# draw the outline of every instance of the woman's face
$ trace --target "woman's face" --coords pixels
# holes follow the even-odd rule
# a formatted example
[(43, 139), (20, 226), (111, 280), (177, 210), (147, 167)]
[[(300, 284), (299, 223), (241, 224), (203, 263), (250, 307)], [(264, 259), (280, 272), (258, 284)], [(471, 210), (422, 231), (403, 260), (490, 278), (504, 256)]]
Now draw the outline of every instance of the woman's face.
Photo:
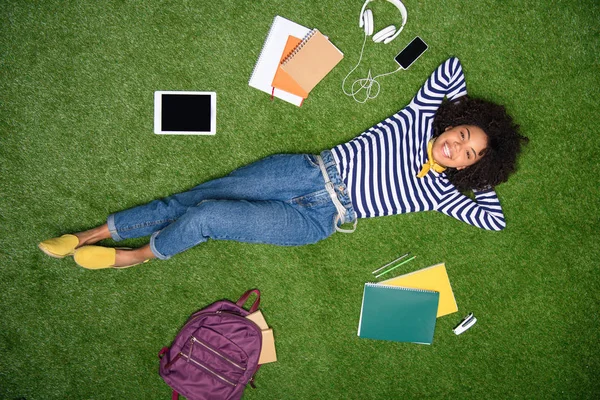
[(439, 164), (445, 167), (456, 168), (458, 171), (474, 164), (480, 160), (487, 145), (487, 136), (481, 128), (471, 125), (461, 125), (454, 127), (448, 127), (434, 142), (432, 151), (434, 160)]

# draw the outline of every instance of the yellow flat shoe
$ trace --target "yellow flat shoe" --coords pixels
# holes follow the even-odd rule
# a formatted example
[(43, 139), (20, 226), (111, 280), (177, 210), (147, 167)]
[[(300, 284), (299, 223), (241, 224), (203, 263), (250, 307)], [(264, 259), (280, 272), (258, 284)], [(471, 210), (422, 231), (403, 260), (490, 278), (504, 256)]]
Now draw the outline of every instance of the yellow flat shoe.
[(63, 258), (74, 254), (75, 247), (79, 244), (79, 240), (75, 235), (67, 234), (63, 235), (63, 236), (46, 240), (38, 244), (39, 249), (49, 256), (56, 258)]
[[(141, 264), (142, 263), (138, 263), (121, 267), (114, 266), (116, 259), (116, 250), (118, 249), (92, 245), (90, 246), (86, 246), (76, 249), (74, 256), (75, 262), (80, 266), (87, 269), (99, 269), (112, 268), (119, 269), (126, 268)], [(145, 260), (144, 263), (148, 261), (150, 260)]]

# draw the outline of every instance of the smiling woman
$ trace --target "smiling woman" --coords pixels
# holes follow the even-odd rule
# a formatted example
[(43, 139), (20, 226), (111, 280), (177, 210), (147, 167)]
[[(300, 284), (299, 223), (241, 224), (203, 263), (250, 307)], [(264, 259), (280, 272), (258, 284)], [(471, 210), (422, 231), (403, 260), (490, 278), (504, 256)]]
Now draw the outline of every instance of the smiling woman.
[(450, 182), (460, 190), (481, 189), (495, 186), (506, 181), (516, 168), (516, 161), (522, 144), (529, 140), (519, 133), (519, 126), (514, 123), (512, 118), (506, 111), (505, 107), (485, 100), (464, 96), (454, 101), (444, 101), (437, 112), (434, 121), (434, 134), (433, 157), (439, 163), (449, 168), (445, 173)]
[[(477, 227), (489, 230), (502, 230), (506, 225), (500, 203), (492, 186), (505, 180), (513, 169), (522, 138), (502, 106), (466, 98), (466, 86), (459, 59), (451, 58), (437, 68), (408, 106), (350, 141), (318, 154), (275, 155), (241, 168), (224, 177), (203, 183), (186, 192), (177, 194), (108, 216), (106, 224), (91, 230), (44, 241), (38, 247), (48, 255), (60, 258), (72, 254), (77, 264), (88, 269), (128, 267), (152, 258), (167, 259), (210, 239), (292, 246), (314, 243), (330, 236), (336, 231), (352, 232), (340, 226), (363, 218), (435, 210)], [(150, 244), (135, 250), (114, 249), (91, 245), (101, 240), (111, 238), (117, 241), (150, 235)], [(460, 192), (461, 188), (477, 189), (474, 201)], [(447, 96), (451, 102), (443, 102)]]

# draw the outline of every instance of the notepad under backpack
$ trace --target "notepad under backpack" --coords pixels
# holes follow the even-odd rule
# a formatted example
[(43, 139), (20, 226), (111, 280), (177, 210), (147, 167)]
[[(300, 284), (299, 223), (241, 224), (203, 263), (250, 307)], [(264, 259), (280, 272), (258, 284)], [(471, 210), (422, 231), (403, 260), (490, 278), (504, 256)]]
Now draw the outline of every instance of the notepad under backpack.
[(269, 328), (269, 327), (261, 311), (259, 310), (246, 316), (246, 318), (251, 320), (258, 325), (261, 330), (262, 336), (262, 344), (261, 351), (258, 363), (260, 365), (277, 361), (276, 351), (273, 332), (273, 329)]
[(376, 284), (367, 282), (364, 287), (363, 299), (358, 330), (358, 337), (365, 338), (425, 344), (432, 344), (435, 327), (439, 297), (439, 293), (434, 291)]

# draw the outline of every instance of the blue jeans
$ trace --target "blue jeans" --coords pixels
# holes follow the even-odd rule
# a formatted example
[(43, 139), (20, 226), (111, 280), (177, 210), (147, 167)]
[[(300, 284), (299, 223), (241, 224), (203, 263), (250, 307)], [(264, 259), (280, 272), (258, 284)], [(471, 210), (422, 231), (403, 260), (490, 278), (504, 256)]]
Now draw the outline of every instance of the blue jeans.
[[(151, 235), (150, 247), (156, 258), (165, 259), (210, 239), (293, 246), (315, 243), (335, 233), (337, 211), (324, 185), (324, 178), (314, 155), (274, 155), (236, 170), (225, 177), (206, 182), (188, 191), (110, 215), (107, 222), (113, 239), (117, 241)], [(334, 185), (338, 198), (347, 211), (346, 219), (338, 224), (355, 221), (356, 217), (345, 187), (337, 171), (333, 157), (328, 150), (321, 153), (329, 177)]]

